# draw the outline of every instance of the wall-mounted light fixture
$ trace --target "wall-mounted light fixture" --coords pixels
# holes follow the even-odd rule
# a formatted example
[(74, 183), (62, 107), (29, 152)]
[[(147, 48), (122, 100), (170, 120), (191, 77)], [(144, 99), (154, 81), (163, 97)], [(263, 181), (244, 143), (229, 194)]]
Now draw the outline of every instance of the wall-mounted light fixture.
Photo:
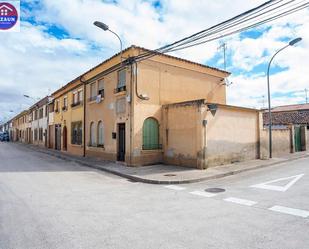
[(207, 104), (207, 109), (208, 107), (207, 111), (210, 111), (213, 116), (215, 116), (216, 112), (217, 112), (218, 106), (217, 104)]

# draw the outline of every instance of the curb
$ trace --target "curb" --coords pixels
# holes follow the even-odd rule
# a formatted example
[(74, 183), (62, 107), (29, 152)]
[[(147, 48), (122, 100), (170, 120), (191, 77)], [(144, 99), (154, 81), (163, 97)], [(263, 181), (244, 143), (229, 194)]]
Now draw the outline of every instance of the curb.
[(159, 184), (157, 185), (164, 184), (168, 185), (171, 184), (186, 184), (193, 183), (210, 180), (217, 179), (250, 171), (268, 167), (296, 160), (309, 157), (309, 154), (302, 155), (298, 157), (290, 158), (275, 162), (267, 164), (258, 165), (250, 168), (246, 168), (237, 170), (233, 170), (225, 173), (220, 173), (215, 175), (198, 178), (185, 180), (155, 180), (143, 178), (137, 176), (121, 173), (121, 172), (102, 167), (102, 166), (85, 162), (85, 161), (73, 158), (69, 155), (59, 154), (58, 155), (43, 148), (39, 148), (39, 150), (35, 150), (35, 148), (30, 146), (24, 146), (34, 151), (50, 155), (66, 161), (69, 161), (77, 163), (83, 166), (92, 168), (122, 177), (136, 182), (140, 182), (150, 184)]

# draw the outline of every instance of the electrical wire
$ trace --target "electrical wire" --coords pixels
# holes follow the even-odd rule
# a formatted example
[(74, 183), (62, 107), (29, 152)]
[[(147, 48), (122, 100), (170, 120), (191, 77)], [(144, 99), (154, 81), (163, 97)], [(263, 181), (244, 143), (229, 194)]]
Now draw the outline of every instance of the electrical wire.
[(222, 38), (237, 33), (242, 32), (251, 28), (256, 27), (283, 17), (291, 14), (306, 8), (309, 6), (309, 2), (302, 1), (298, 2), (294, 0), (285, 1), (283, 0), (273, 0), (264, 3), (258, 6), (232, 18), (199, 32), (175, 42), (157, 49), (148, 51), (141, 54), (135, 57), (136, 60), (143, 60), (156, 55), (159, 54), (177, 51), (202, 44), (208, 42)]

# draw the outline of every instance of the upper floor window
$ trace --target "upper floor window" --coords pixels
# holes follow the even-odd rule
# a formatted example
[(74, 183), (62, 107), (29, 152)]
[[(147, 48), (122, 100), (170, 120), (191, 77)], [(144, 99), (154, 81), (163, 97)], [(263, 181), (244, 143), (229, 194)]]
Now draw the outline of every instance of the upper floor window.
[(83, 91), (82, 90), (78, 90), (77, 95), (77, 97), (78, 103), (82, 103), (83, 101)]
[(124, 69), (119, 71), (118, 72), (118, 79), (116, 91), (117, 92), (125, 91), (126, 89), (126, 70)]
[(98, 95), (101, 95), (101, 97), (104, 97), (104, 80), (102, 79), (101, 78), (98, 82)]
[(72, 107), (79, 105), (83, 103), (83, 92), (80, 88), (80, 90), (73, 92), (73, 100)]
[(89, 101), (91, 101), (95, 100), (97, 95), (96, 86), (96, 82), (92, 83), (90, 85), (90, 97)]
[(55, 112), (59, 112), (59, 100), (56, 100), (55, 103)]
[(72, 98), (73, 100), (73, 105), (71, 106), (75, 106), (78, 102), (78, 97), (77, 92), (73, 92)]
[(63, 100), (63, 105), (62, 110), (65, 111), (68, 109), (68, 102), (67, 97), (64, 97)]
[(43, 108), (40, 108), (39, 111), (39, 119), (43, 118)]

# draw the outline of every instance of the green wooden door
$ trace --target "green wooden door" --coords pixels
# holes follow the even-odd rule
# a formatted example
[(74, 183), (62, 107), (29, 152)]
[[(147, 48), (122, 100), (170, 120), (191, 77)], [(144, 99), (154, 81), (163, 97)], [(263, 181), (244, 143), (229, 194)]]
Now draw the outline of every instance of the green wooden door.
[(295, 147), (295, 152), (297, 152), (301, 151), (301, 128), (299, 127), (295, 127), (294, 130)]
[(156, 120), (152, 118), (149, 118), (145, 120), (143, 126), (143, 149), (146, 150), (159, 149), (159, 126), (157, 120)]

